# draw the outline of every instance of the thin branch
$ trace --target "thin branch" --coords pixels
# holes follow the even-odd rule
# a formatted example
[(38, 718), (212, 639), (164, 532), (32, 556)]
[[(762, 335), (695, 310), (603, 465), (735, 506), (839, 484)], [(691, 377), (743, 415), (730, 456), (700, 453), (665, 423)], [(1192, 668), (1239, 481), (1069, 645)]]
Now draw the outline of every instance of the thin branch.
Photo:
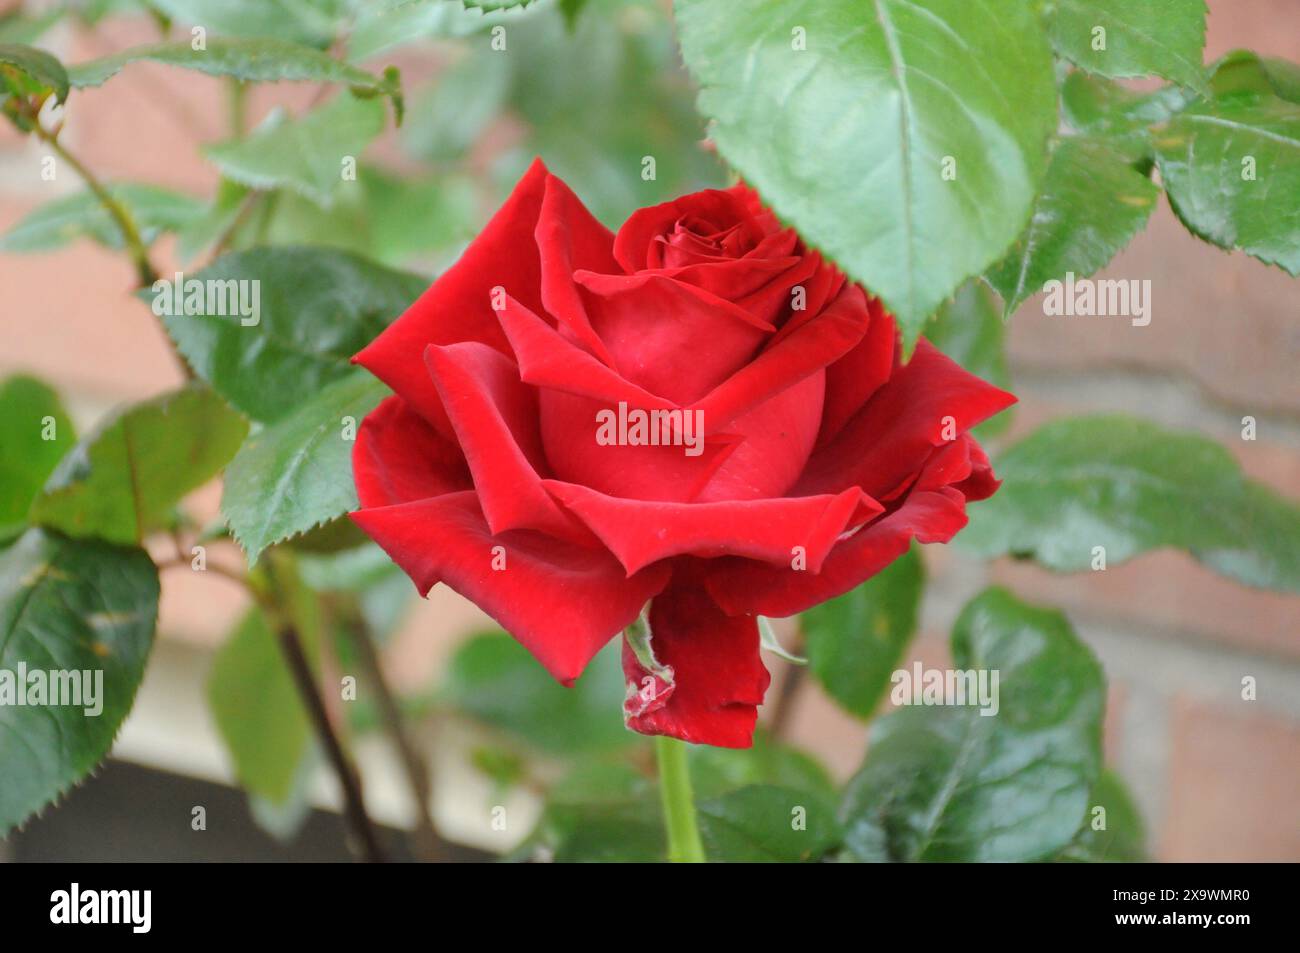
[(122, 236), (124, 245), (134, 264), (141, 287), (150, 287), (159, 277), (159, 273), (149, 260), (147, 249), (132, 216), (123, 204), (114, 197), (104, 185), (82, 162), (59, 142), (57, 136), (34, 122), (33, 133), (44, 142), (80, 176), (113, 220)]
[(435, 861), (445, 860), (449, 854), (448, 846), (437, 832), (429, 808), (432, 796), (429, 767), (410, 735), (396, 697), (383, 674), (381, 662), (369, 627), (358, 613), (351, 612), (344, 621), (343, 628), (356, 650), (369, 682), (375, 691), (379, 710), (389, 740), (398, 751), (416, 809), (416, 824), (413, 843), (417, 856), (424, 860)]
[(330, 720), (296, 628), (292, 624), (282, 621), (276, 627), (276, 635), (283, 655), (320, 740), (339, 780), (343, 795), (344, 815), (350, 833), (363, 859), (369, 862), (383, 862), (385, 858), (375, 830), (365, 809), (360, 777), (355, 767), (344, 751)]

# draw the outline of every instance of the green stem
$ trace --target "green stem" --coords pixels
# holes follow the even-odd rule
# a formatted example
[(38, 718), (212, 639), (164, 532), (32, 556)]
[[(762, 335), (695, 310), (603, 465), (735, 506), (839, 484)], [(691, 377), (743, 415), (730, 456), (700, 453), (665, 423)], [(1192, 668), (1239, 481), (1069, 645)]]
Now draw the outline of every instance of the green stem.
[(660, 735), (655, 741), (660, 788), (668, 839), (668, 859), (673, 862), (704, 863), (706, 859), (698, 830), (685, 743)]

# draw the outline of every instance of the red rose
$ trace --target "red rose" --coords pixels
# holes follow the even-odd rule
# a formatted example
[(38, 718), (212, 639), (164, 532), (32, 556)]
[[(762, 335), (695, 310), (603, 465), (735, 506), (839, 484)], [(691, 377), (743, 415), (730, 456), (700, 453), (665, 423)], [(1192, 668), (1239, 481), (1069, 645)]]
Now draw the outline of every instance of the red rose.
[(906, 550), (910, 541), (947, 542), (965, 523), (965, 501), (985, 498), (998, 487), (984, 453), (966, 431), (1015, 399), (966, 372), (921, 339), (910, 361), (901, 364), (895, 324), (881, 306), (782, 226), (747, 187), (704, 191), (634, 213), (615, 236), (597, 222), (568, 188), (537, 161), (465, 255), (356, 358), (397, 392), (366, 418), (355, 445), (354, 468), (361, 509), (352, 518), (409, 574), (423, 595), (440, 580), (485, 609), (560, 681), (570, 685), (597, 651), (648, 608), (651, 655), (624, 647), (628, 724), (638, 731), (722, 746), (747, 747), (770, 678), (760, 659), (757, 615), (788, 616), (857, 586)]

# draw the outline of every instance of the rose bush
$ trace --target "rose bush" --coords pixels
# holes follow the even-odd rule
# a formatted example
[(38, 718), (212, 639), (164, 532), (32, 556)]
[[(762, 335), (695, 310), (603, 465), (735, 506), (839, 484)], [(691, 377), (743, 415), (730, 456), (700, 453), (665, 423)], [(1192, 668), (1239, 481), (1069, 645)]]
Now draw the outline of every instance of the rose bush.
[[(747, 187), (703, 191), (636, 212), (612, 235), (539, 160), (463, 257), (355, 359), (396, 391), (363, 421), (352, 462), (361, 508), (352, 518), (408, 573), (422, 594), (441, 581), (484, 608), (560, 681), (572, 684), (598, 649), (637, 619), (648, 600), (649, 646), (625, 642), (626, 720), (637, 731), (721, 746), (747, 747), (770, 678), (760, 658), (757, 616), (788, 616), (855, 587), (904, 552), (912, 541), (946, 542), (966, 523), (965, 503), (990, 496), (998, 484), (970, 428), (1014, 402), (1013, 397), (961, 369), (922, 339), (904, 363), (893, 317), (767, 211)], [(598, 427), (617, 407), (624, 418), (656, 411), (673, 425), (616, 443), (598, 440)], [(702, 445), (684, 453), (682, 422), (701, 422)]]

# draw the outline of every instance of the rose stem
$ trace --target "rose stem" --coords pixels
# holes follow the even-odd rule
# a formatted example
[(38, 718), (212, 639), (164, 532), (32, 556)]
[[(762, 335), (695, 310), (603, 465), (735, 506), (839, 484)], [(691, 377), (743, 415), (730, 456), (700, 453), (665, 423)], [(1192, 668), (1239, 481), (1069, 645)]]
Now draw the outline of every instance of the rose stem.
[(661, 794), (668, 840), (668, 859), (672, 862), (702, 863), (706, 860), (697, 825), (685, 742), (659, 735), (655, 740)]
[(416, 809), (416, 825), (413, 841), (414, 852), (423, 860), (432, 861), (446, 860), (448, 848), (437, 832), (430, 813), (431, 790), (428, 767), (421, 753), (411, 738), (396, 698), (384, 675), (370, 628), (357, 611), (346, 615), (343, 627), (353, 645), (366, 672), (367, 678), (376, 693), (377, 703), (389, 739), (399, 754)]
[(343, 795), (345, 819), (362, 857), (369, 862), (383, 862), (384, 856), (372, 824), (366, 812), (358, 774), (346, 755), (329, 719), (324, 702), (317, 687), (296, 628), (287, 622), (276, 626), (276, 635), (283, 655), (320, 740), (337, 775)]

